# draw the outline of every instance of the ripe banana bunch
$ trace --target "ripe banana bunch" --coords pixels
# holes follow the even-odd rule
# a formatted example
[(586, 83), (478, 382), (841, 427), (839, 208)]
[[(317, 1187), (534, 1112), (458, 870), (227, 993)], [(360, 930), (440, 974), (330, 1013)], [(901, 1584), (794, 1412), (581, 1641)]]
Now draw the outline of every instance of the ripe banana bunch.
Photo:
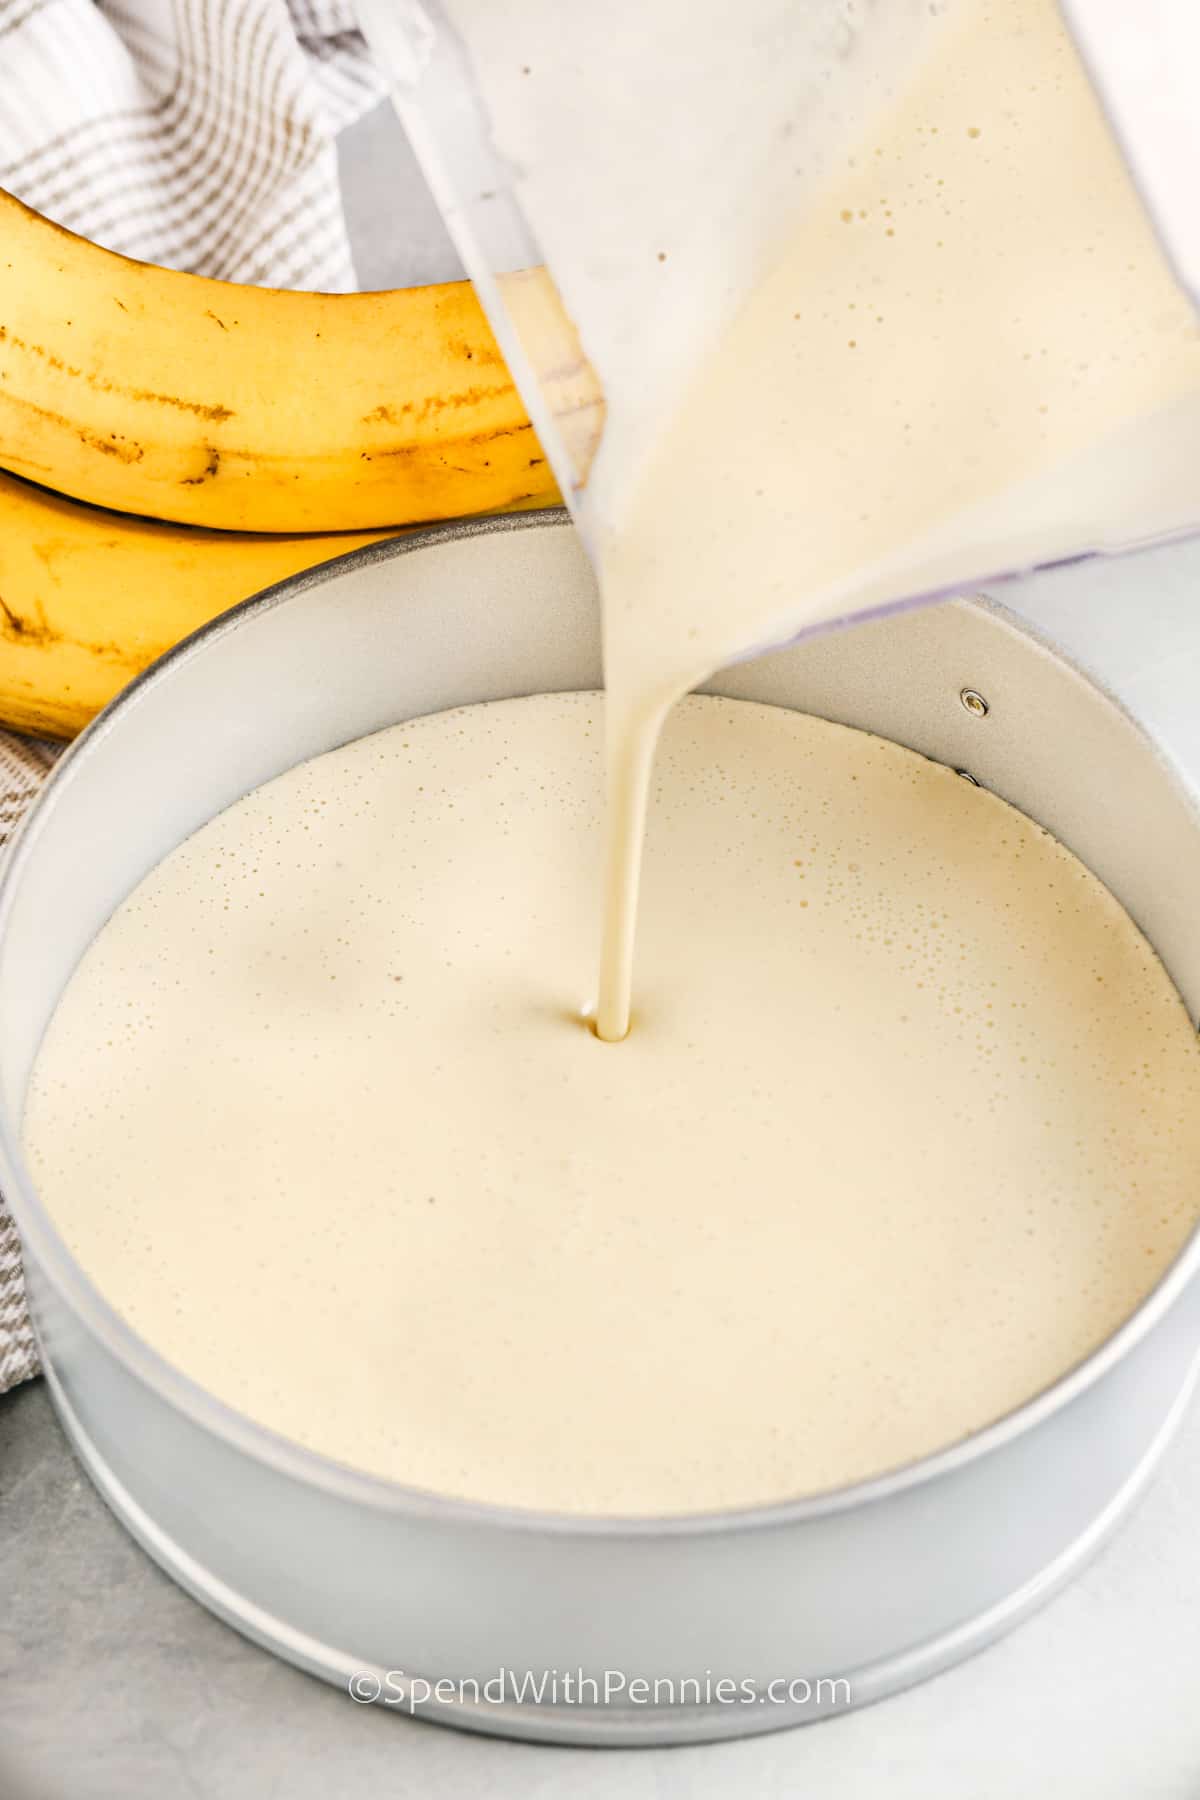
[[(137, 263), (78, 238), (0, 191), (0, 472), (0, 556), (0, 723), (44, 734), (71, 736), (135, 673), (190, 630), (272, 582), (412, 523), (556, 501), (554, 481), (473, 291), (467, 283), (367, 294), (325, 295), (243, 287)], [(562, 368), (567, 404), (576, 405), (581, 369)]]

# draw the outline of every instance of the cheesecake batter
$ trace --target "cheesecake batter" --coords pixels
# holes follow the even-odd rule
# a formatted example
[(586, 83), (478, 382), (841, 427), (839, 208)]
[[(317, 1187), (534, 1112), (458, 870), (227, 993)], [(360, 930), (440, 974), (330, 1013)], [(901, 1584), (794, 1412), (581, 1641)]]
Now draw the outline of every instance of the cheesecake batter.
[(221, 815), (168, 857), (122, 905), (86, 955), (51, 1022), (28, 1101), (25, 1144), (38, 1188), (84, 1269), (145, 1338), (199, 1383), (267, 1426), (344, 1462), (442, 1493), (568, 1512), (684, 1512), (775, 1500), (857, 1479), (953, 1441), (1026, 1399), (1109, 1335), (1162, 1271), (1192, 1225), (1200, 1160), (1200, 1052), (1182, 1004), (1148, 944), (1097, 880), (1035, 824), (949, 770), (871, 736), (773, 707), (692, 696), (672, 711), (657, 763), (640, 926), (644, 970), (632, 1032), (619, 1048), (599, 1042), (579, 1017), (599, 869), (602, 700), (583, 693), (482, 705), (405, 724), (294, 769)]

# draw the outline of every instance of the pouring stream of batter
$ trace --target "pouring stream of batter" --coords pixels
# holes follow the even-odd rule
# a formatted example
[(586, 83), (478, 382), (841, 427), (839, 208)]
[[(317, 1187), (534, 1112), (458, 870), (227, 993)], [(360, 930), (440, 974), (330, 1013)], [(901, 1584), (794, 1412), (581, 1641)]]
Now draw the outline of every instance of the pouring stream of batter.
[(666, 712), (683, 693), (734, 659), (855, 610), (1069, 554), (1103, 538), (1145, 535), (1154, 523), (1194, 523), (1200, 508), (1200, 338), (1191, 308), (1175, 287), (1053, 0), (957, 0), (938, 24), (935, 54), (797, 227), (696, 381), (601, 550), (609, 754), (606, 880), (596, 1028), (602, 1039), (621, 1040), (629, 1029), (638, 874), (654, 748)]

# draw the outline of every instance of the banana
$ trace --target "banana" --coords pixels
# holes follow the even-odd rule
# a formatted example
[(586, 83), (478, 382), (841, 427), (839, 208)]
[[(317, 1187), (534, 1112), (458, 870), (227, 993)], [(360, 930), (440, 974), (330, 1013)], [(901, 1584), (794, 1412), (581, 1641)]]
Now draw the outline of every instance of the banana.
[(97, 510), (0, 473), (0, 723), (44, 736), (71, 737), (138, 672), (178, 640), (236, 602), (289, 575), (391, 534), (384, 532), (300, 536), (231, 534), (154, 522)]
[[(557, 499), (553, 478), (473, 290), (466, 282), (387, 292), (328, 295), (239, 286), (139, 263), (81, 239), (0, 191), (0, 466), (70, 496), (112, 509), (208, 528), (289, 534), (377, 528)], [(583, 358), (554, 372), (565, 412), (602, 414), (602, 402)]]
[[(405, 533), (392, 531), (299, 535), (231, 533), (163, 523), (96, 509), (0, 472), (0, 725), (42, 736), (69, 738), (77, 733), (126, 683), (179, 640), (235, 604), (286, 577), (366, 545)], [(534, 502), (523, 502), (510, 510), (525, 510)]]

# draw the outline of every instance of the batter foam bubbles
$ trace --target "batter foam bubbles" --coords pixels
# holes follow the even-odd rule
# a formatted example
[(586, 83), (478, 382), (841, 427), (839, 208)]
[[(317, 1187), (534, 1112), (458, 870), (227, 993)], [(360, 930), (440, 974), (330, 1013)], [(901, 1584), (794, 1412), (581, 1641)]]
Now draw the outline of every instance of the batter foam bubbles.
[(1108, 1336), (1160, 1276), (1193, 1225), (1200, 1151), (1200, 1054), (1184, 1007), (1156, 956), (1109, 892), (1037, 825), (947, 769), (870, 735), (773, 707), (692, 696), (671, 713), (657, 763), (642, 901), (636, 1027), (620, 1048), (598, 1042), (581, 1022), (599, 876), (603, 699), (584, 693), (499, 702), (414, 720), (295, 768), (215, 818), (146, 877), (95, 940), (65, 992), (38, 1058), (24, 1133), (37, 1186), (74, 1255), (130, 1324), (182, 1371), (262, 1424), (346, 1463), (440, 1492), (564, 1512), (665, 1514), (778, 1500), (859, 1479), (955, 1441), (1024, 1401)]

